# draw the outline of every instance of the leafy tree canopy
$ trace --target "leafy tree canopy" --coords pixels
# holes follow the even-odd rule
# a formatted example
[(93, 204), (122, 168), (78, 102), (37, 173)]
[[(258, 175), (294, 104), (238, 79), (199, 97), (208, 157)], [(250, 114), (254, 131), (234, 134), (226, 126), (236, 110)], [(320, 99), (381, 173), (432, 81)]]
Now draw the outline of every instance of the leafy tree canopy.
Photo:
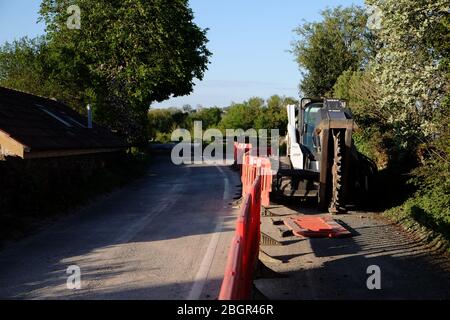
[(217, 128), (217, 127), (221, 120), (223, 111), (219, 108), (218, 107), (215, 107), (211, 108), (202, 108), (194, 113), (191, 114), (190, 119), (192, 122), (197, 121), (201, 121), (204, 129), (213, 128)]
[(380, 49), (374, 61), (374, 79), (381, 89), (379, 102), (381, 111), (389, 115), (388, 121), (397, 128), (396, 134), (401, 138), (404, 149), (416, 151), (418, 145), (441, 134), (444, 127), (442, 121), (449, 121), (442, 118), (442, 114), (449, 114), (444, 109), (448, 108), (444, 102), (450, 88), (447, 68), (449, 53), (448, 41), (450, 32), (449, 18), (450, 14), (450, 5), (448, 0), (427, 0), (419, 1), (397, 0), (371, 1), (380, 8), (382, 13), (382, 27), (377, 34)]
[(367, 16), (363, 8), (356, 6), (346, 8), (340, 7), (332, 9), (327, 9), (322, 12), (323, 21), (310, 23), (305, 22), (295, 30), (300, 39), (293, 44), (293, 52), (303, 74), (303, 79), (300, 85), (300, 89), (304, 96), (310, 96), (314, 97), (327, 95), (333, 87), (339, 76), (348, 69), (359, 69), (366, 65), (375, 48), (373, 36), (367, 28)]
[(294, 104), (298, 102), (293, 98), (274, 95), (266, 101), (264, 99), (256, 97), (239, 104), (234, 104), (227, 109), (219, 126), (223, 129), (241, 129), (245, 130), (252, 129), (265, 129), (269, 130), (274, 129), (280, 129), (280, 134), (285, 134), (287, 126), (287, 115), (286, 106), (289, 104)]
[(81, 29), (68, 29), (67, 22), (72, 13), (66, 11), (74, 2), (67, 0), (43, 0), (40, 9), (41, 18), (47, 25), (45, 38), (30, 40), (25, 39), (12, 44), (7, 44), (0, 49), (0, 84), (32, 93), (54, 97), (67, 103), (75, 109), (83, 110), (88, 102), (93, 105), (95, 120), (117, 130), (133, 142), (146, 142), (147, 111), (152, 102), (165, 100), (172, 96), (182, 96), (192, 92), (195, 79), (202, 79), (211, 54), (206, 47), (207, 42), (206, 31), (200, 28), (193, 22), (193, 13), (188, 4), (188, 0), (123, 0), (119, 1), (101, 0), (80, 0), (75, 3), (81, 10)]

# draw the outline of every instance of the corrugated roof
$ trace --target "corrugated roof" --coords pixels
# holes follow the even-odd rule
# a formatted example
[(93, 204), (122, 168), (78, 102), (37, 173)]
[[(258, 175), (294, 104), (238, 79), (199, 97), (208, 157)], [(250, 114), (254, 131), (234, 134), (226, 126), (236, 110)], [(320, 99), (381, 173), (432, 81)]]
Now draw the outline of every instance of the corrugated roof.
[(120, 148), (127, 147), (127, 143), (108, 129), (99, 126), (94, 123), (92, 129), (87, 129), (87, 117), (82, 116), (64, 104), (56, 101), (9, 89), (0, 87), (0, 130), (4, 132), (18, 142), (34, 151), (75, 150)]

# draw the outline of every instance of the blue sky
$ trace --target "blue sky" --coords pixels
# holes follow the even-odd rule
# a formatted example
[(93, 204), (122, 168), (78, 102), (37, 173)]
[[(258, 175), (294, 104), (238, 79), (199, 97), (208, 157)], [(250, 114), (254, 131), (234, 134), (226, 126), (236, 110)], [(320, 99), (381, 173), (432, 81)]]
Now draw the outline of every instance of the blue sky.
[[(210, 41), (207, 47), (214, 53), (203, 81), (198, 81), (193, 93), (189, 96), (176, 98), (154, 105), (156, 107), (181, 106), (185, 104), (209, 106), (226, 106), (233, 102), (240, 102), (254, 96), (268, 97), (275, 94), (298, 97), (298, 86), (301, 76), (292, 54), (288, 52), (295, 37), (293, 30), (304, 20), (313, 21), (320, 19), (320, 11), (326, 8), (340, 5), (347, 6), (353, 4), (364, 5), (364, 0), (229, 0), (190, 0), (190, 4), (195, 14), (196, 23), (203, 28), (209, 28), (208, 37)], [(0, 0), (0, 44), (24, 36), (34, 37), (44, 32), (44, 25), (37, 23), (40, 1), (26, 0)]]

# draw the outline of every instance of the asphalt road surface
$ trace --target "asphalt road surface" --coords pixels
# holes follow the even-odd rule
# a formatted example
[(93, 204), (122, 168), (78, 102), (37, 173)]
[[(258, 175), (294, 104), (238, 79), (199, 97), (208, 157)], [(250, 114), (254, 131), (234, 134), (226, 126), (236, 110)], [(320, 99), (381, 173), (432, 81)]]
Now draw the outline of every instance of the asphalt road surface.
[[(154, 162), (146, 176), (123, 189), (103, 198), (27, 238), (8, 246), (0, 252), (0, 299), (75, 299), (217, 299), (225, 267), (227, 254), (234, 228), (236, 210), (231, 205), (237, 191), (239, 177), (227, 167), (208, 165), (174, 166), (168, 156), (160, 156)], [(67, 282), (69, 275), (67, 271), (70, 266), (79, 266), (81, 273), (81, 289), (68, 289)]]

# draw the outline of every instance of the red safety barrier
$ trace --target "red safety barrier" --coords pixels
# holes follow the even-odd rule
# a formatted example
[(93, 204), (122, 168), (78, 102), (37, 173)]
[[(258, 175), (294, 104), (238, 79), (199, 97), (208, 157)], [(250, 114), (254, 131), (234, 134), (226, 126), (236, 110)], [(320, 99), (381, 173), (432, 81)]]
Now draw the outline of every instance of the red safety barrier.
[(252, 290), (253, 274), (258, 260), (260, 240), (261, 206), (267, 206), (271, 203), (269, 197), (272, 186), (272, 178), (271, 163), (269, 158), (255, 156), (251, 154), (252, 147), (249, 145), (235, 143), (235, 163), (242, 152), (242, 164), (241, 169), (242, 191), (243, 199), (240, 213), (236, 223), (236, 234), (233, 240), (228, 257), (227, 265), (224, 278), (219, 296), (219, 300), (237, 300), (250, 299)]
[(240, 161), (238, 160), (242, 159), (243, 155), (245, 154), (252, 149), (252, 145), (251, 144), (239, 143), (235, 142), (234, 145), (234, 160), (235, 164), (241, 165)]
[(242, 166), (242, 174), (241, 178), (242, 182), (242, 196), (245, 197), (245, 195), (251, 192), (251, 189), (258, 175), (260, 164), (258, 167), (258, 157), (255, 157), (248, 154), (250, 153), (246, 153), (243, 157)]
[(252, 203), (251, 194), (247, 194), (244, 200), (241, 211), (236, 223), (236, 235), (242, 239), (242, 260), (241, 273), (242, 273), (240, 278), (241, 282), (241, 288), (240, 297), (247, 298), (250, 296), (251, 290), (251, 284), (252, 280), (249, 277), (247, 268), (250, 264), (251, 256), (249, 253), (249, 249), (251, 246), (252, 231), (251, 228), (251, 219), (252, 209), (251, 207)]
[(237, 235), (233, 238), (231, 247), (228, 256), (227, 264), (223, 282), (220, 290), (219, 300), (238, 300), (243, 299), (242, 295), (242, 269), (241, 271), (242, 263), (242, 249), (241, 238)]
[(272, 189), (273, 174), (271, 168), (271, 161), (267, 158), (256, 157), (252, 156), (247, 153), (243, 157), (242, 174), (241, 178), (243, 187), (242, 190), (242, 196), (250, 192), (252, 186), (258, 175), (262, 175), (261, 189), (262, 205), (266, 207), (270, 205), (270, 193)]
[(219, 297), (219, 300), (241, 300), (250, 299), (251, 295), (253, 279), (253, 275), (259, 255), (260, 230), (261, 186), (261, 179), (259, 176), (253, 184), (251, 192), (246, 195), (242, 205), (240, 214), (236, 223), (236, 233), (229, 252), (226, 270)]
[(266, 207), (270, 206), (270, 194), (272, 190), (273, 175), (271, 163), (269, 159), (268, 158), (264, 158), (261, 165), (261, 175), (262, 179), (261, 186), (261, 196), (262, 204), (265, 208)]
[(244, 281), (246, 292), (250, 298), (252, 288), (253, 278), (254, 273), (259, 256), (260, 238), (261, 212), (261, 178), (259, 177), (254, 183), (251, 193), (250, 202), (251, 200), (250, 211), (250, 219), (248, 227), (249, 229), (247, 243), (245, 248), (247, 252), (248, 258), (247, 263), (244, 270), (246, 271), (245, 282)]

